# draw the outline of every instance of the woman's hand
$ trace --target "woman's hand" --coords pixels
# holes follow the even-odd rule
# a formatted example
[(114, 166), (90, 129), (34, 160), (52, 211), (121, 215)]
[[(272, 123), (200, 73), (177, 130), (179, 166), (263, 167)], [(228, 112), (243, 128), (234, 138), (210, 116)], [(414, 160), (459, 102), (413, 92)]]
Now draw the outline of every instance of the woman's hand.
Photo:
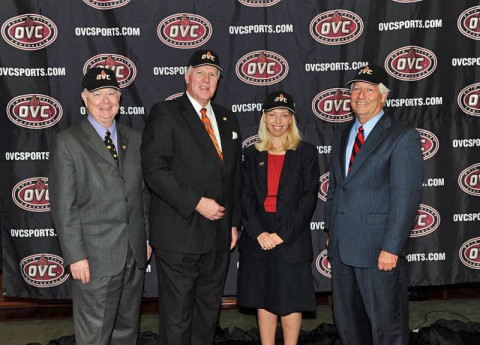
[(273, 240), (268, 232), (264, 232), (257, 236), (257, 240), (260, 246), (263, 250), (270, 250), (274, 248), (275, 248), (276, 245), (274, 240)]
[(276, 233), (272, 233), (270, 234), (269, 234), (271, 239), (272, 239), (275, 245), (276, 246), (284, 242), (282, 238)]

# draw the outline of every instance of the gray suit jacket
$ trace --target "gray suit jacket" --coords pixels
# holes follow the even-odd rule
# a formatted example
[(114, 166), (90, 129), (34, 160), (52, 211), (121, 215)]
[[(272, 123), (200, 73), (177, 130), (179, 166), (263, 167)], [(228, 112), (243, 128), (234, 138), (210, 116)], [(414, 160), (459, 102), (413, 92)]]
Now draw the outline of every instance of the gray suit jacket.
[(145, 194), (141, 168), (140, 152), (141, 134), (117, 123), (119, 163), (118, 167), (102, 140), (88, 120), (84, 120), (79, 124), (60, 132), (55, 138), (50, 156), (49, 190), (52, 216), (66, 265), (88, 258), (91, 276), (110, 276), (118, 274), (125, 265), (129, 245), (132, 250), (138, 267), (143, 268), (146, 264), (146, 246), (147, 234), (144, 217), (144, 202)]
[(407, 241), (417, 213), (422, 191), (423, 175), (423, 160), (419, 133), (414, 129), (394, 121), (385, 113), (370, 134), (356, 157), (349, 174), (345, 178), (345, 150), (352, 122), (340, 128), (333, 134), (328, 194), (325, 215), (326, 227), (329, 234), (329, 254), (331, 258), (337, 245), (342, 260), (345, 264), (357, 267), (377, 267), (380, 250), (401, 256), (405, 255)]

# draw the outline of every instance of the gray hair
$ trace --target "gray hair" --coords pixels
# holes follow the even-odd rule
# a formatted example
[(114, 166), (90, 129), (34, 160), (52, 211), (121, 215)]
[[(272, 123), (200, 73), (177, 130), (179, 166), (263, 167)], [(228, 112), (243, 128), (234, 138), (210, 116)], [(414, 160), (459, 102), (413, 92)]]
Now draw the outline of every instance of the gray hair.
[[(379, 87), (380, 93), (383, 95), (387, 94), (391, 91), (382, 83), (377, 84)], [(352, 90), (355, 84), (355, 82), (351, 83), (351, 90)]]
[[(187, 72), (190, 76), (193, 67), (190, 65), (187, 70)], [(216, 67), (217, 73), (217, 77), (219, 80), (221, 72), (218, 68), (217, 68)]]

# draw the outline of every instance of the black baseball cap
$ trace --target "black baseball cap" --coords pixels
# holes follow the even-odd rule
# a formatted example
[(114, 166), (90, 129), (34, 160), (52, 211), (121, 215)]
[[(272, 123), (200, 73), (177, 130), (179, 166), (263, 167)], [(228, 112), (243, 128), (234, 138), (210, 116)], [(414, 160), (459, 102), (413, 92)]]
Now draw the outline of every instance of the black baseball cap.
[(87, 89), (89, 91), (95, 91), (104, 88), (111, 88), (116, 89), (120, 91), (120, 88), (113, 70), (104, 68), (95, 67), (89, 69), (86, 73), (82, 81), (82, 85), (83, 89)]
[(189, 59), (188, 66), (197, 67), (207, 65), (215, 67), (221, 71), (223, 71), (221, 67), (220, 68), (220, 63), (218, 55), (213, 51), (211, 50), (196, 50)]
[(359, 69), (353, 79), (349, 81), (346, 85), (349, 85), (354, 82), (358, 81), (365, 82), (371, 84), (379, 84), (381, 83), (388, 87), (388, 76), (385, 70), (381, 67), (374, 64), (370, 64), (366, 66)]
[(285, 108), (289, 110), (293, 113), (295, 113), (295, 104), (292, 96), (287, 93), (283, 91), (276, 91), (267, 95), (263, 103), (263, 108), (262, 106), (263, 111), (268, 111), (279, 108)]

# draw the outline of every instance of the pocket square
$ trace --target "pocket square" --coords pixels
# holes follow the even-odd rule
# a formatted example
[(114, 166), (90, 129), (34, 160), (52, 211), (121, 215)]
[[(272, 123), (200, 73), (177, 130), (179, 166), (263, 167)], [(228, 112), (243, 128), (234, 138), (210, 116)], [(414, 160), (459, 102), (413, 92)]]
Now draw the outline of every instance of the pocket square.
[(238, 138), (238, 134), (234, 131), (232, 131), (232, 139), (234, 140)]

